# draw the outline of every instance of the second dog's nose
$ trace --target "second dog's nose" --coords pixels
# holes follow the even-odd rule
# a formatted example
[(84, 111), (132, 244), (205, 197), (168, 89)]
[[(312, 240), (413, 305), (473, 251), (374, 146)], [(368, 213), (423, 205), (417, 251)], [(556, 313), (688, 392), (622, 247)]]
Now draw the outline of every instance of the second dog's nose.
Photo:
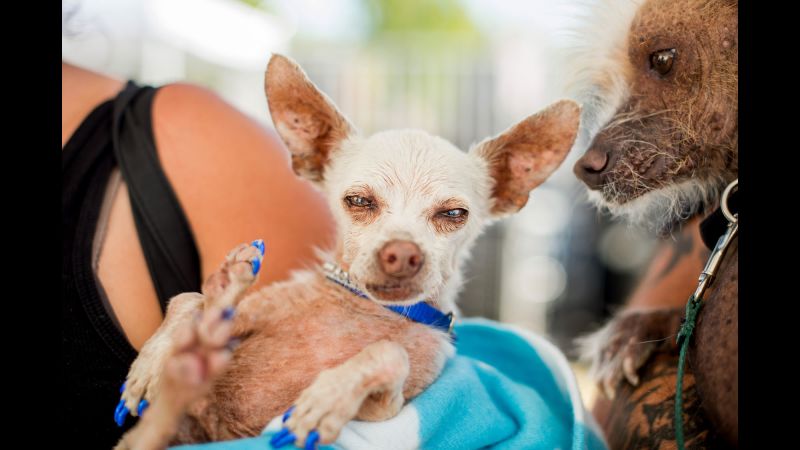
[(378, 256), (381, 268), (388, 275), (398, 278), (408, 278), (418, 273), (424, 262), (424, 258), (418, 246), (414, 242), (399, 240), (393, 240), (384, 245), (382, 249), (378, 252)]
[(609, 157), (607, 151), (601, 150), (591, 147), (575, 164), (573, 170), (576, 176), (586, 184), (591, 189), (598, 189), (602, 186), (603, 180), (602, 174), (608, 164)]

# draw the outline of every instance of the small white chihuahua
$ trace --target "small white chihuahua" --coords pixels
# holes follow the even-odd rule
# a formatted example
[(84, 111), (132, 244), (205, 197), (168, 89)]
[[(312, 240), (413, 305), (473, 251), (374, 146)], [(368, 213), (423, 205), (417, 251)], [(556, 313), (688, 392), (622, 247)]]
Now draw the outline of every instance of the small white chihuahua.
[[(414, 398), (435, 380), (454, 349), (451, 336), (455, 299), (462, 282), (460, 270), (475, 239), (489, 222), (523, 208), (531, 190), (546, 180), (567, 156), (578, 131), (580, 106), (564, 99), (464, 153), (445, 140), (416, 130), (385, 131), (369, 137), (361, 137), (328, 98), (315, 87), (296, 64), (285, 57), (274, 54), (268, 65), (265, 84), (270, 112), (278, 132), (291, 153), (295, 172), (313, 182), (326, 196), (339, 228), (335, 251), (321, 256), (321, 265), (246, 296), (244, 292), (254, 282), (263, 254), (263, 242), (239, 246), (203, 286), (203, 294), (189, 293), (173, 297), (163, 324), (145, 345), (131, 369), (115, 416), (119, 423), (129, 413), (139, 415), (146, 404), (153, 403), (138, 425), (122, 438), (118, 448), (159, 448), (171, 443), (205, 442), (259, 435), (272, 418), (292, 407), (285, 419), (285, 429), (271, 440), (276, 447), (290, 443), (307, 448), (334, 442), (343, 426), (352, 419), (379, 421), (395, 416), (407, 400)], [(226, 345), (231, 335), (240, 343), (232, 352)]]

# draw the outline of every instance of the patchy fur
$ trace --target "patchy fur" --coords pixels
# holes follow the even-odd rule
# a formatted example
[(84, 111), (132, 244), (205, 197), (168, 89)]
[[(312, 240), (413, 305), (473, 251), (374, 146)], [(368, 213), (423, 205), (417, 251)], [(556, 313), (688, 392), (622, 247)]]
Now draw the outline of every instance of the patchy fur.
[[(600, 0), (588, 19), (592, 24), (579, 33), (585, 41), (576, 47), (573, 92), (584, 104), (581, 147), (588, 148), (573, 170), (588, 187), (590, 199), (596, 206), (632, 223), (645, 225), (664, 236), (691, 217), (704, 214), (717, 206), (720, 192), (738, 176), (738, 33), (737, 2), (725, 0)], [(689, 360), (696, 378), (696, 390), (703, 404), (704, 421), (730, 444), (738, 444), (738, 314), (738, 255), (734, 248), (728, 253), (698, 322)], [(650, 355), (637, 345), (664, 330), (659, 311), (617, 317), (585, 348), (594, 360), (596, 377), (610, 394), (624, 378), (635, 385), (639, 369)], [(635, 429), (609, 432), (613, 446), (635, 445), (625, 436), (633, 436)], [(643, 389), (638, 389), (626, 400), (643, 402)], [(655, 448), (662, 443), (654, 438), (635, 443)], [(633, 316), (636, 326), (625, 322)], [(624, 412), (617, 399), (617, 413)], [(624, 416), (616, 424), (624, 427)]]
[[(717, 201), (716, 193), (738, 175), (737, 7), (734, 2), (690, 0), (651, 0), (644, 2), (616, 0), (597, 5), (594, 24), (582, 33), (586, 38), (573, 59), (581, 68), (573, 68), (576, 77), (572, 85), (574, 95), (584, 104), (583, 121), (584, 144), (588, 144), (587, 154), (576, 163), (574, 172), (594, 190), (593, 201), (617, 215), (645, 222), (663, 233), (692, 213), (705, 211)], [(671, 70), (663, 75), (653, 68), (652, 55), (664, 49), (676, 49)], [(648, 211), (661, 210), (663, 217), (656, 219)], [(626, 206), (637, 199), (638, 205)], [(598, 167), (596, 161), (608, 161)]]
[[(189, 412), (189, 424), (196, 421), (207, 434), (210, 441), (258, 435), (269, 420), (283, 412), (297, 400), (303, 390), (312, 385), (321, 369), (338, 367), (357, 355), (370, 344), (387, 339), (402, 345), (409, 358), (411, 370), (405, 382), (407, 398), (413, 398), (439, 374), (446, 357), (454, 352), (445, 335), (424, 325), (409, 321), (373, 302), (363, 301), (323, 277), (318, 269), (297, 275), (291, 281), (275, 284), (244, 299), (237, 308), (233, 334), (242, 340), (225, 374), (216, 381), (211, 399)], [(198, 437), (184, 436), (189, 441), (195, 441)]]
[(582, 26), (569, 33), (570, 43), (568, 54), (565, 60), (567, 76), (566, 89), (582, 104), (581, 125), (577, 147), (585, 149), (594, 137), (611, 119), (629, 95), (629, 87), (627, 81), (631, 68), (627, 62), (627, 39), (631, 23), (642, 0), (606, 0), (586, 2), (583, 15), (578, 17)]
[(286, 58), (270, 58), (265, 81), (265, 89), (269, 102), (269, 107), (275, 127), (291, 154), (293, 168), (297, 174), (313, 181), (318, 181), (322, 179), (325, 164), (328, 160), (331, 149), (355, 129), (336, 109), (328, 97), (320, 91), (304, 76), (298, 78), (297, 73), (302, 73), (296, 63)]
[[(570, 101), (561, 101), (552, 105), (538, 114), (528, 118), (496, 137), (479, 144), (476, 148), (477, 153), (490, 162), (490, 169), (493, 177), (496, 181), (492, 194), (494, 201), (492, 212), (499, 215), (516, 212), (526, 205), (530, 191), (542, 183), (560, 166), (567, 154), (563, 143), (568, 142), (571, 147), (575, 139), (575, 130), (579, 124), (580, 108)], [(544, 127), (549, 127), (545, 133)]]
[[(225, 373), (217, 377), (208, 393), (190, 404), (173, 443), (205, 442), (258, 435), (268, 422), (294, 404), (296, 408), (286, 425), (297, 438), (294, 445), (303, 446), (310, 430), (318, 429), (321, 444), (332, 443), (349, 419), (384, 420), (398, 413), (404, 402), (414, 397), (433, 382), (454, 350), (446, 332), (407, 319), (383, 307), (425, 301), (446, 312), (456, 311), (455, 296), (461, 285), (461, 267), (478, 235), (492, 221), (525, 205), (530, 191), (554, 171), (572, 146), (578, 129), (579, 108), (573, 101), (562, 101), (516, 125), (494, 139), (487, 139), (469, 152), (463, 152), (445, 140), (417, 130), (386, 131), (367, 137), (357, 135), (344, 117), (292, 61), (275, 54), (269, 64), (265, 83), (272, 117), (293, 158), (294, 169), (324, 192), (338, 225), (338, 244), (331, 254), (320, 253), (321, 259), (347, 270), (351, 283), (369, 296), (366, 300), (327, 279), (321, 266), (297, 273), (292, 279), (244, 296), (244, 289), (253, 283), (252, 275), (242, 286), (240, 258), (226, 263), (204, 286), (205, 300), (194, 305), (222, 301), (238, 305), (230, 334), (240, 340)], [(128, 380), (137, 386), (154, 386), (170, 358), (172, 330), (191, 325), (192, 308), (179, 307), (181, 314), (170, 313), (155, 336), (146, 344)], [(413, 270), (393, 271), (399, 257), (408, 257)], [(125, 400), (134, 408), (143, 394), (140, 390)], [(444, 217), (453, 208), (463, 209), (466, 214)], [(237, 256), (248, 250), (246, 246), (233, 252)]]
[(656, 190), (650, 191), (632, 200), (621, 204), (607, 201), (600, 191), (588, 191), (588, 198), (598, 209), (608, 212), (614, 217), (625, 221), (630, 224), (636, 224), (655, 231), (659, 234), (664, 234), (673, 229), (676, 221), (684, 221), (702, 212), (706, 205), (713, 204), (717, 201), (721, 192), (718, 182), (709, 182), (702, 180), (691, 179)]

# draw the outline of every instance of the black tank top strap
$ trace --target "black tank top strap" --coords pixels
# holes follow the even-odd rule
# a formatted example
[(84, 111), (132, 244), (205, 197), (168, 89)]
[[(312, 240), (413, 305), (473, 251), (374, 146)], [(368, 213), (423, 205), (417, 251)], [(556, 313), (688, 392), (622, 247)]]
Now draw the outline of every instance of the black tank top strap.
[(112, 141), (115, 156), (124, 180), (128, 188), (133, 215), (139, 238), (163, 312), (169, 299), (182, 292), (199, 291), (202, 282), (199, 256), (190, 226), (174, 192), (162, 169), (156, 149), (152, 126), (152, 104), (157, 89), (147, 86), (137, 86), (130, 81), (114, 102), (113, 109)]
[[(120, 361), (130, 363), (137, 354), (120, 328), (111, 308), (100, 294), (100, 286), (92, 267), (92, 247), (103, 200), (110, 176), (115, 166), (111, 143), (111, 130), (113, 102), (109, 100), (96, 107), (84, 120), (70, 138), (62, 150), (62, 229), (64, 234), (62, 242), (64, 297), (62, 301), (63, 313), (62, 321), (65, 349), (78, 348), (85, 352), (98, 350), (106, 355), (110, 352), (118, 358), (114, 362), (106, 356), (106, 361), (97, 361), (98, 365), (108, 363), (113, 365)], [(66, 360), (67, 367), (76, 372), (83, 370), (86, 360), (72, 357)]]

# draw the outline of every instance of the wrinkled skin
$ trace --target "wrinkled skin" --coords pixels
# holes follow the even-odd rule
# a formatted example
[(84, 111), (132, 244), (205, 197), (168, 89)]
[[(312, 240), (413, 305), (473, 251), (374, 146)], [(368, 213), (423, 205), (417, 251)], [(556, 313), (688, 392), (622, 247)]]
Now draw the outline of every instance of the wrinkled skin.
[[(586, 153), (575, 166), (576, 174), (595, 192), (595, 202), (616, 214), (633, 215), (629, 210), (657, 209), (649, 213), (662, 216), (657, 221), (648, 216), (638, 218), (652, 222), (662, 235), (718, 197), (718, 191), (738, 175), (738, 55), (737, 5), (721, 2), (652, 0), (643, 4), (634, 18), (626, 42), (626, 52), (622, 52), (607, 73), (598, 75), (591, 93), (606, 106), (616, 104), (613, 114), (594, 137)], [(659, 191), (666, 196), (665, 189), (690, 181), (695, 182), (695, 193), (682, 188), (682, 197), (674, 202), (657, 202), (652, 199), (659, 195), (642, 196)], [(670, 50), (675, 51), (662, 74), (653, 59)]]
[[(616, 74), (598, 73), (586, 95), (601, 106), (616, 105), (593, 137), (584, 156), (575, 164), (575, 174), (588, 185), (593, 202), (615, 215), (651, 226), (660, 236), (668, 235), (689, 217), (713, 211), (723, 188), (738, 175), (738, 39), (737, 2), (648, 0), (638, 8), (628, 31), (625, 51), (610, 65)], [(734, 240), (702, 311), (689, 352), (689, 363), (705, 420), (697, 423), (709, 423), (714, 432), (730, 445), (738, 446), (738, 241)], [(643, 393), (653, 385), (652, 375), (664, 372), (651, 366), (665, 359), (643, 354), (641, 343), (659, 336), (666, 338), (678, 331), (661, 330), (663, 322), (642, 317), (638, 326), (619, 326), (632, 320), (630, 315), (624, 320), (616, 319), (605, 331), (605, 342), (592, 357), (604, 391), (612, 384), (627, 394), (615, 396), (611, 409), (617, 415), (634, 409), (624, 403), (643, 401)], [(612, 448), (640, 448), (644, 442), (631, 437), (638, 433), (632, 417), (618, 418), (605, 424)], [(674, 394), (674, 377), (663, 376), (661, 383)], [(659, 404), (665, 411), (675, 405), (665, 400)], [(675, 355), (675, 347), (661, 351)], [(625, 367), (623, 354), (632, 358)], [(647, 383), (638, 382), (647, 374)], [(612, 80), (625, 85), (622, 90)], [(659, 446), (653, 440), (647, 447)]]
[[(648, 1), (635, 20), (629, 38), (629, 60), (633, 74), (628, 78), (631, 88), (630, 97), (594, 141), (591, 151), (609, 152), (609, 162), (604, 179), (603, 194), (608, 201), (623, 203), (655, 189), (684, 181), (691, 177), (729, 180), (738, 172), (737, 63), (737, 30), (736, 11), (715, 5), (700, 9), (699, 2)], [(670, 71), (665, 76), (650, 68), (650, 55), (660, 49), (677, 49)]]

